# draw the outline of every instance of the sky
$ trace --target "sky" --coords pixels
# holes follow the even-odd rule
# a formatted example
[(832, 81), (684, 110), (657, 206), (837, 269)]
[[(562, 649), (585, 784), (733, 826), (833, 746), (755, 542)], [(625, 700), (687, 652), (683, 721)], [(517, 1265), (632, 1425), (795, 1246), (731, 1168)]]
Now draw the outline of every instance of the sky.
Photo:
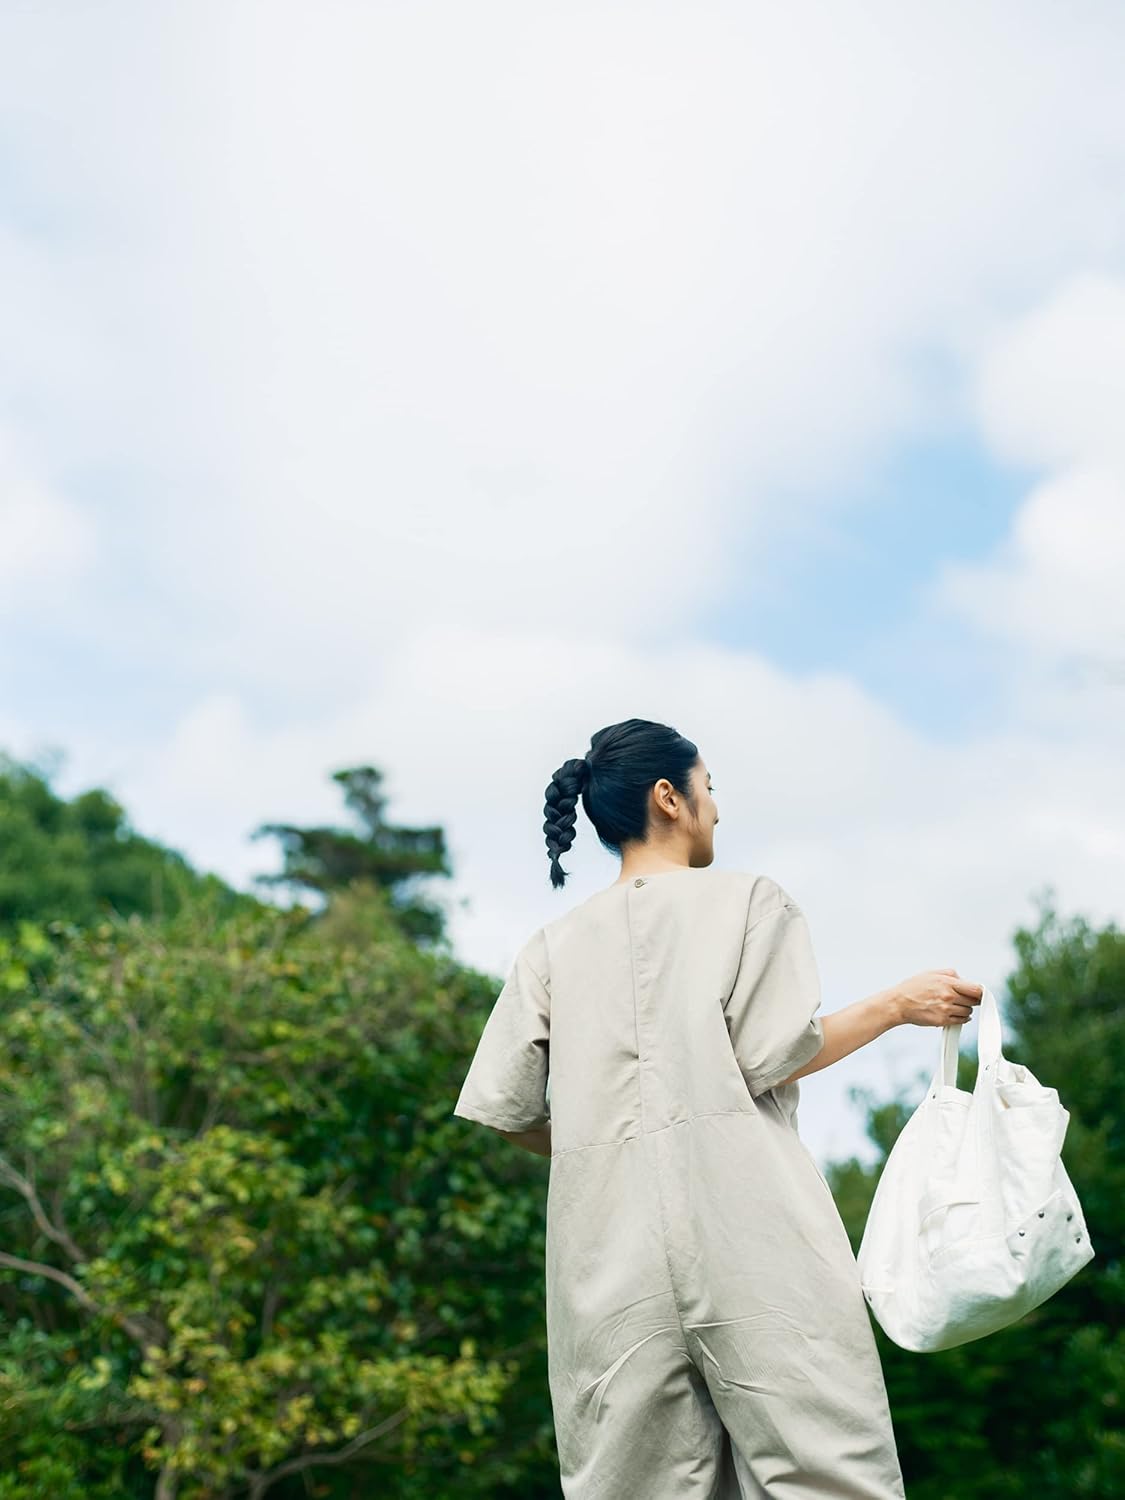
[[(500, 977), (528, 934), (618, 876), (583, 814), (561, 892), (550, 887), (542, 827), (545, 785), (600, 727), (637, 715), (672, 725), (698, 745), (717, 789), (716, 865), (770, 874), (810, 919), (826, 1014), (926, 968), (950, 966), (1003, 996), (1017, 927), (1036, 924), (1041, 896), (1098, 924), (1125, 918), (1125, 518), (1125, 9), (1114, 3), (631, 3), (573, 0), (57, 3), (0, 3), (0, 748), (21, 759), (53, 757), (60, 794), (106, 786), (140, 829), (240, 885), (279, 865), (275, 843), (249, 839), (258, 823), (343, 821), (332, 769), (373, 762), (386, 772), (391, 821), (445, 828), (455, 877), (437, 885), (459, 957)], [(855, 1089), (919, 1100), (940, 1056), (941, 1029), (903, 1025), (801, 1084), (800, 1134), (818, 1161), (873, 1156)]]

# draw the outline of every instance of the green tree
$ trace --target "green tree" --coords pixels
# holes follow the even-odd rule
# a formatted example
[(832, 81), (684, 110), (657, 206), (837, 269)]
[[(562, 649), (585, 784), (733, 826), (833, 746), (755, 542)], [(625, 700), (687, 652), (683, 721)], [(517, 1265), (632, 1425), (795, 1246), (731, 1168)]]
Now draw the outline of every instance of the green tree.
[(185, 901), (207, 892), (213, 900), (233, 908), (246, 900), (216, 876), (197, 873), (181, 854), (133, 831), (121, 806), (103, 789), (90, 789), (67, 801), (52, 790), (44, 768), (18, 762), (0, 751), (0, 933), (13, 933), (21, 920), (48, 921), (60, 918), (79, 923), (90, 923), (109, 914), (175, 913)]
[(0, 1426), (8, 1459), (0, 1500), (154, 1495), (159, 1500), (308, 1495), (369, 1496), (374, 1472), (381, 1497), (534, 1495), (527, 1475), (554, 1471), (542, 1338), (542, 1222), (545, 1179), (541, 1163), (449, 1113), (497, 982), (414, 946), (376, 903), (362, 945), (336, 947), (304, 908), (225, 912), (206, 902), (165, 919), (115, 918), (88, 928), (25, 924), (0, 954)]
[(418, 883), (426, 877), (451, 875), (443, 829), (437, 825), (418, 828), (391, 824), (386, 817), (387, 798), (382, 791), (383, 773), (372, 765), (336, 770), (331, 777), (342, 789), (345, 803), (354, 816), (359, 827), (322, 826), (304, 827), (280, 823), (261, 824), (251, 838), (274, 836), (280, 841), (284, 868), (279, 872), (255, 877), (262, 886), (282, 885), (326, 894), (366, 884), (384, 892), (402, 932), (420, 944), (440, 943), (445, 935), (445, 912), (419, 892)]

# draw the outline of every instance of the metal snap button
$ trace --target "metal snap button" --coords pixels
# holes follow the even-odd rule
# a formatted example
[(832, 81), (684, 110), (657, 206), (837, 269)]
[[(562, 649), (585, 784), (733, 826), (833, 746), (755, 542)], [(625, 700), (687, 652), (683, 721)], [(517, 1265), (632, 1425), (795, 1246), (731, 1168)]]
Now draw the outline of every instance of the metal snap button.
[(1044, 1217), (1045, 1213), (1044, 1209), (1037, 1212), (1039, 1217)]
[(1022, 1229), (1018, 1231), (1019, 1235), (1021, 1236), (1025, 1235), (1025, 1231)]
[(639, 877), (635, 879), (634, 884), (637, 888), (643, 886), (645, 882), (643, 878)]

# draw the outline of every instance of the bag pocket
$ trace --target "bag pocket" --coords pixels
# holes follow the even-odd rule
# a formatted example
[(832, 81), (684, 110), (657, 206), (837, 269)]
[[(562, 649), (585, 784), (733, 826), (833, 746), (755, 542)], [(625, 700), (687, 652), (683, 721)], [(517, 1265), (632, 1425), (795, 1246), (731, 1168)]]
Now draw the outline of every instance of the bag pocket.
[(1053, 1293), (1095, 1255), (1081, 1212), (1072, 1192), (1061, 1185), (1012, 1228), (1005, 1238), (1013, 1262), (1021, 1263), (1033, 1304)]
[(1034, 1215), (1051, 1194), (1055, 1171), (1067, 1130), (1070, 1113), (1060, 1104), (1056, 1092), (1016, 1085), (997, 1084), (998, 1107), (992, 1116), (994, 1161), (1006, 1223), (1023, 1225), (1029, 1214)]
[(956, 1251), (964, 1244), (980, 1237), (981, 1233), (980, 1201), (963, 1188), (947, 1185), (923, 1195), (919, 1202), (919, 1246), (923, 1258), (930, 1263)]

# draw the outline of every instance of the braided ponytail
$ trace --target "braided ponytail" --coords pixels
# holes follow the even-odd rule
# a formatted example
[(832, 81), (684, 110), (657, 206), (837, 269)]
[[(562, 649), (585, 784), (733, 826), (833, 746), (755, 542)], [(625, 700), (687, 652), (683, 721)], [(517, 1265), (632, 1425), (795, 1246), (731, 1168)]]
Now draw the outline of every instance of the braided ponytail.
[(576, 831), (578, 798), (588, 783), (591, 768), (588, 758), (574, 758), (565, 762), (555, 773), (545, 791), (545, 820), (543, 826), (551, 862), (551, 882), (556, 889), (564, 885), (566, 875), (559, 862), (560, 858), (573, 844)]
[(625, 844), (643, 843), (649, 834), (648, 815), (649, 794), (654, 783), (665, 777), (690, 804), (692, 797), (691, 774), (699, 756), (697, 746), (669, 725), (635, 718), (602, 728), (593, 735), (586, 757), (568, 759), (556, 772), (545, 790), (545, 820), (543, 826), (549, 855), (551, 884), (557, 889), (564, 885), (567, 875), (560, 865), (560, 858), (574, 843), (579, 796), (603, 848), (620, 859)]

